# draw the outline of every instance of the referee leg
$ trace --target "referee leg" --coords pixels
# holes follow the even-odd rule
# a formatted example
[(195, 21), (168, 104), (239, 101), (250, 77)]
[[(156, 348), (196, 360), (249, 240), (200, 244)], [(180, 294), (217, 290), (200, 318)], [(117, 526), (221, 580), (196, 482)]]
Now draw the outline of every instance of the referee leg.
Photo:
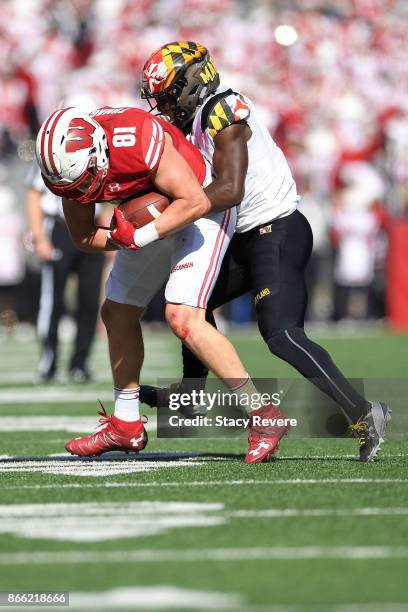
[(76, 335), (73, 353), (70, 362), (69, 368), (70, 372), (78, 370), (87, 377), (87, 362), (95, 332), (99, 308), (102, 276), (105, 258), (103, 253), (85, 253), (77, 251), (76, 256), (75, 267), (78, 277), (78, 300), (77, 309), (75, 314), (76, 328)]
[(51, 380), (55, 374), (57, 368), (58, 352), (58, 328), (60, 319), (63, 312), (63, 300), (65, 284), (70, 270), (72, 259), (72, 251), (69, 236), (64, 222), (58, 219), (45, 218), (46, 230), (55, 249), (55, 260), (42, 264), (40, 305), (37, 323), (37, 333), (42, 346), (38, 372), (42, 380)]

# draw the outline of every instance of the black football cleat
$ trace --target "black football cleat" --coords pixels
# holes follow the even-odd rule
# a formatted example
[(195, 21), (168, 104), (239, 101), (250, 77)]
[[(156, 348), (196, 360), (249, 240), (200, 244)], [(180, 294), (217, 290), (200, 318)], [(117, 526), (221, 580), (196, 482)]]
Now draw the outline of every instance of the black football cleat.
[(360, 462), (372, 462), (376, 456), (384, 439), (386, 427), (391, 419), (391, 410), (385, 402), (375, 401), (367, 403), (371, 406), (366, 415), (361, 417), (356, 423), (350, 426), (350, 433), (358, 438), (360, 449)]

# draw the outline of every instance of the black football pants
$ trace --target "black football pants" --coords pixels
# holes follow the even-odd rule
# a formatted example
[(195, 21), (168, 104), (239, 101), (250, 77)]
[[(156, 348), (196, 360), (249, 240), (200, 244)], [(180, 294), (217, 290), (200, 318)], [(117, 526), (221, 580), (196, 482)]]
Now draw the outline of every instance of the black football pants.
[[(207, 319), (214, 324), (212, 310), (251, 290), (254, 297), (258, 325), (263, 338), (272, 353), (290, 364), (306, 378), (310, 380), (339, 404), (352, 422), (356, 421), (366, 409), (366, 401), (346, 379), (334, 363), (326, 350), (308, 338), (304, 331), (304, 320), (307, 303), (307, 293), (304, 276), (306, 267), (312, 250), (313, 240), (311, 228), (307, 220), (298, 210), (290, 215), (244, 233), (234, 235), (224, 259), (218, 279), (208, 304)], [(183, 345), (184, 378), (203, 378), (209, 373), (198, 359)]]
[(54, 246), (55, 260), (42, 264), (40, 307), (37, 324), (38, 335), (42, 346), (39, 368), (39, 374), (45, 379), (52, 378), (56, 371), (58, 356), (58, 328), (61, 317), (64, 311), (64, 292), (68, 276), (72, 273), (77, 274), (78, 282), (77, 308), (75, 313), (76, 333), (73, 349), (69, 364), (69, 369), (86, 369), (86, 364), (94, 335), (99, 307), (100, 288), (104, 263), (104, 253), (85, 253), (78, 250), (73, 243), (70, 237), (64, 219), (47, 217), (45, 221), (47, 234)]

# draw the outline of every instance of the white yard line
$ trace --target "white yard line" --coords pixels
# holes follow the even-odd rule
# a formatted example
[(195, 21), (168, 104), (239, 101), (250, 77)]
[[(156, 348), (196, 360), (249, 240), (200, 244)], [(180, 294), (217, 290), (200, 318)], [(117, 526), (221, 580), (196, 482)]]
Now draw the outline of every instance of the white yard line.
[[(308, 485), (313, 484), (317, 485), (336, 484), (348, 485), (361, 484), (408, 484), (408, 479), (394, 478), (384, 479), (346, 478), (344, 479), (287, 479), (265, 480), (231, 480), (209, 481), (154, 481), (143, 483), (130, 481), (118, 482), (107, 481), (103, 483), (65, 483), (22, 485), (2, 485), (2, 490), (27, 489), (43, 489), (70, 488), (74, 489), (79, 488), (152, 488), (173, 487), (232, 486), (246, 486), (250, 485), (254, 486), (275, 485)], [(72, 464), (72, 476), (75, 476), (75, 461)], [(89, 461), (90, 470), (93, 462)], [(177, 465), (178, 462), (171, 462)], [(195, 462), (194, 466), (197, 467)]]
[[(178, 529), (191, 529), (224, 525), (229, 519), (224, 514), (224, 505), (220, 503), (208, 503), (153, 501), (140, 501), (138, 502), (100, 502), (25, 504), (0, 505), (0, 534), (9, 534), (21, 538), (78, 542), (89, 542), (157, 536)], [(111, 528), (106, 529), (107, 522)]]
[[(10, 373), (3, 371), (0, 375), (0, 384), (18, 383), (21, 385), (32, 385), (34, 387), (26, 389), (21, 389), (21, 387), (14, 387), (0, 391), (0, 404), (10, 402), (7, 394), (14, 394), (11, 401), (19, 401), (17, 398), (22, 394), (35, 391), (36, 396), (44, 391), (48, 393), (51, 391), (68, 391), (68, 386), (71, 394), (76, 395), (79, 388), (81, 389), (81, 396), (84, 391), (91, 392), (94, 384), (103, 384), (111, 385), (112, 381), (108, 363), (97, 367), (93, 364), (91, 368), (93, 376), (92, 382), (81, 386), (69, 384), (66, 380), (66, 374), (62, 371), (57, 377), (57, 384), (51, 384), (46, 387), (39, 387), (32, 384), (35, 377), (36, 367), (29, 371), (25, 370), (17, 374), (18, 365), (17, 363)], [(144, 366), (142, 372), (142, 381), (156, 381), (162, 379), (174, 379), (178, 377), (179, 372), (174, 360), (169, 358), (169, 360), (159, 365), (155, 362)], [(98, 389), (93, 389), (94, 397), (98, 396)], [(69, 398), (73, 401), (80, 401), (81, 399)], [(34, 398), (27, 403), (35, 403)], [(111, 390), (109, 399), (113, 399)], [(161, 376), (157, 375), (161, 370)], [(48, 401), (46, 396), (44, 401)], [(21, 401), (27, 401), (25, 398)], [(5, 398), (2, 397), (4, 392)]]
[(218, 612), (222, 610), (249, 610), (240, 593), (228, 593), (187, 589), (171, 586), (154, 585), (147, 587), (122, 587), (106, 591), (86, 592), (71, 592), (69, 596), (69, 609), (80, 610), (96, 609), (101, 610), (167, 610), (172, 609), (178, 611), (186, 609), (191, 610), (197, 610), (197, 601), (201, 610), (214, 610)]
[(196, 467), (197, 463), (188, 459), (183, 460), (157, 461), (119, 460), (121, 461), (91, 461), (86, 460), (62, 461), (25, 461), (21, 462), (3, 461), (0, 464), (0, 473), (33, 473), (48, 474), (62, 476), (69, 476), (88, 477), (95, 478), (128, 475), (136, 473), (149, 472), (164, 469), (177, 469), (185, 467), (189, 468)]
[[(17, 372), (18, 364), (9, 372), (3, 371), (0, 375), (0, 386), (5, 384), (32, 385), (35, 378), (36, 368)], [(103, 364), (103, 367), (97, 368), (94, 363), (92, 369), (92, 382), (86, 384), (86, 388), (91, 388), (93, 384), (111, 383), (111, 376), (108, 364)], [(142, 375), (143, 379), (156, 380), (158, 377), (158, 365), (153, 363), (143, 368)], [(165, 370), (168, 378), (175, 377), (178, 373), (176, 366), (174, 364), (174, 360), (169, 359), (168, 363), (164, 364), (160, 366), (161, 370)], [(56, 378), (61, 381), (56, 385), (52, 384), (49, 386), (58, 388), (67, 384), (66, 379), (66, 374), (62, 371)], [(78, 385), (71, 386), (71, 390), (78, 390)], [(13, 391), (18, 392), (20, 387), (15, 387)], [(40, 390), (37, 386), (36, 392)], [(81, 385), (81, 389), (85, 388)]]
[[(55, 431), (78, 432), (95, 432), (99, 425), (98, 415), (92, 416), (55, 416), (51, 415), (45, 416), (30, 416), (8, 416), (0, 417), (0, 433), (5, 432), (18, 432), (23, 431), (27, 432), (40, 431)], [(146, 423), (146, 430), (151, 431), (156, 427), (156, 416)]]
[(96, 431), (98, 424), (98, 416), (55, 416), (51, 415), (47, 416), (34, 416), (29, 415), (25, 416), (5, 416), (0, 418), (0, 433), (7, 432), (30, 432), (45, 431), (88, 432), (92, 432)]
[(305, 517), (309, 518), (314, 517), (352, 517), (359, 516), (363, 517), (372, 516), (408, 516), (408, 507), (393, 507), (389, 508), (373, 507), (365, 508), (348, 508), (341, 509), (319, 508), (304, 509), (302, 510), (294, 508), (280, 509), (275, 508), (259, 510), (240, 510), (226, 513), (227, 517), (236, 518), (290, 518)]
[(271, 560), (302, 560), (339, 559), (359, 560), (376, 559), (408, 559), (408, 547), (378, 546), (343, 546), (338, 547), (312, 546), (303, 547), (270, 547), (226, 548), (194, 549), (181, 550), (177, 549), (151, 549), (96, 551), (90, 551), (86, 549), (66, 551), (55, 551), (4, 553), (0, 554), (0, 565), (51, 564), (106, 563), (118, 563), (127, 564), (131, 562), (150, 563), (185, 562), (219, 562)]
[[(408, 512), (406, 508), (377, 508), (345, 509), (334, 511), (322, 508), (301, 510), (297, 509), (277, 509), (226, 511), (223, 503), (200, 503), (173, 501), (139, 501), (137, 502), (98, 502), (7, 504), (0, 505), (0, 534), (10, 534), (18, 538), (82, 542), (89, 542), (157, 536), (178, 529), (185, 529), (223, 526), (234, 520), (273, 519), (286, 518), (295, 519), (331, 517), (342, 518), (376, 516), (386, 517), (407, 516)], [(110, 525), (109, 531), (105, 528), (107, 521)]]
[[(275, 458), (278, 460), (333, 460), (356, 459), (358, 457), (357, 453), (353, 454), (344, 454), (342, 453), (337, 455), (284, 455), (280, 454)], [(387, 453), (381, 452), (381, 458), (390, 458), (407, 457), (408, 453)]]
[[(235, 519), (241, 520), (290, 518), (295, 519), (333, 517), (359, 517), (365, 520), (367, 516), (407, 516), (408, 508), (382, 508), (374, 507), (331, 510), (326, 508), (317, 508), (300, 510), (296, 508), (283, 509), (273, 508), (258, 510), (243, 509), (236, 511), (227, 511), (222, 503), (212, 503), (169, 501), (149, 501), (110, 502), (42, 503), (16, 504), (0, 504), (0, 534), (9, 534), (19, 538), (81, 542), (89, 542), (157, 536), (178, 529), (185, 529), (222, 526), (228, 524)], [(108, 522), (111, 526), (109, 530), (105, 529)]]
[(98, 398), (102, 401), (113, 401), (112, 396), (112, 391), (108, 390), (85, 389), (82, 386), (79, 391), (78, 388), (52, 387), (41, 388), (41, 387), (22, 389), (4, 389), (0, 390), (0, 404), (38, 404), (64, 402), (67, 403), (82, 403), (86, 401), (93, 401), (96, 403)]

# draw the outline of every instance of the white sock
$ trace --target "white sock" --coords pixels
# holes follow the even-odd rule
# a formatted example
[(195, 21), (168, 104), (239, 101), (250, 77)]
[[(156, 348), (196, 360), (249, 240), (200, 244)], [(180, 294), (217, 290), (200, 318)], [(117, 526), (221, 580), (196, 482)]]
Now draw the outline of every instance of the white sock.
[(119, 419), (124, 421), (131, 422), (138, 420), (140, 418), (139, 409), (139, 394), (140, 386), (132, 389), (121, 389), (115, 387), (114, 390), (115, 403), (114, 410), (114, 416)]
[(257, 396), (259, 394), (249, 374), (247, 374), (247, 379), (237, 387), (229, 390), (237, 395), (237, 403), (248, 413), (255, 409), (260, 406), (253, 407), (253, 403), (251, 399), (253, 395)]

